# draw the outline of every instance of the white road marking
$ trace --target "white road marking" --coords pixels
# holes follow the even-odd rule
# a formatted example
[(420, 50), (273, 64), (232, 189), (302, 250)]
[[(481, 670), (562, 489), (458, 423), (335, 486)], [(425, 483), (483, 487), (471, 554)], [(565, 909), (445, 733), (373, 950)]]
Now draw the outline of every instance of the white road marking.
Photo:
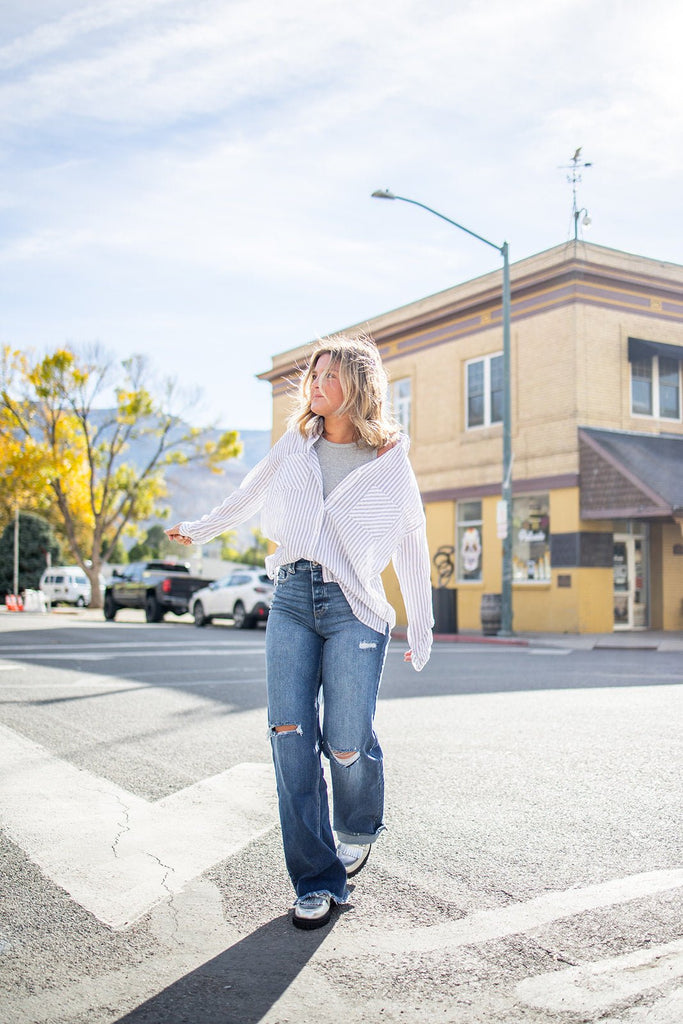
[[(2, 645), (2, 650), (33, 656), (38, 653), (112, 650), (116, 652), (136, 650), (145, 651), (149, 650), (164, 651), (183, 651), (191, 654), (195, 649), (191, 643), (177, 642), (159, 642), (155, 641), (139, 642), (117, 641), (119, 642), (95, 642), (88, 644), (38, 644), (30, 645), (26, 644)], [(212, 648), (216, 650), (226, 650), (251, 653), (264, 651), (264, 644), (220, 640), (212, 641), (202, 641), (202, 648)]]
[(593, 1014), (623, 1000), (628, 1000), (648, 990), (662, 987), (683, 977), (683, 939), (670, 943), (583, 965), (526, 979), (517, 985), (516, 994), (525, 1004), (553, 1012)]
[[(146, 689), (153, 690), (174, 688), (181, 689), (251, 685), (265, 685), (264, 675), (254, 678), (231, 678), (189, 679), (171, 683), (163, 672), (158, 673), (136, 673), (134, 681), (108, 676), (93, 679), (89, 677), (81, 677), (77, 681), (68, 683), (58, 682), (0, 683), (0, 690), (15, 690), (19, 688), (22, 695), (32, 690), (41, 691), (59, 691), (71, 696), (76, 693), (86, 696), (88, 691), (93, 690), (111, 691), (113, 686), (117, 688), (112, 692), (120, 692), (124, 690), (138, 691)], [(142, 677), (159, 678), (165, 681), (157, 685), (150, 681), (142, 681)]]
[(550, 649), (552, 648), (538, 649), (533, 648), (528, 650), (528, 654), (536, 656), (565, 656), (572, 653), (571, 649), (565, 648), (558, 648)]
[[(439, 925), (391, 931), (375, 937), (368, 935), (354, 937), (355, 955), (360, 956), (385, 952), (406, 954), (450, 950), (466, 945), (486, 942), (543, 927), (563, 918), (655, 895), (683, 886), (683, 868), (642, 873), (579, 888), (548, 893), (525, 902), (491, 910), (480, 911), (458, 920)], [(354, 955), (354, 949), (345, 950), (345, 955)]]
[[(70, 652), (60, 651), (54, 652), (36, 651), (29, 655), (13, 654), (12, 658), (18, 662), (23, 660), (60, 661), (97, 661), (114, 660), (119, 661), (125, 658), (154, 658), (159, 659), (160, 652), (156, 650), (124, 650), (120, 649), (115, 651), (96, 651)], [(183, 648), (183, 654), (191, 659), (200, 656), (209, 657), (223, 657), (225, 652), (217, 648), (198, 648)], [(178, 658), (178, 653), (174, 651), (174, 656)]]
[(144, 915), (155, 903), (180, 891), (189, 881), (216, 863), (232, 855), (277, 824), (277, 803), (272, 766), (265, 764), (241, 764), (153, 804), (104, 779), (56, 757), (37, 744), (0, 725), (0, 774), (4, 778), (0, 796), (0, 817), (8, 834), (54, 883), (66, 890), (76, 902), (114, 929), (122, 929)]

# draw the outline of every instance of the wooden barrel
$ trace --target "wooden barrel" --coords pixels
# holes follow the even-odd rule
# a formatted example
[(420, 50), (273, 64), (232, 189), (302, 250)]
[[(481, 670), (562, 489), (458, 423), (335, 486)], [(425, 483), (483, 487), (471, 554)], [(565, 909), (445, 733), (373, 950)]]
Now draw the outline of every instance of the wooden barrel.
[(502, 601), (500, 593), (483, 593), (481, 600), (481, 607), (480, 611), (483, 636), (492, 636), (497, 635), (501, 627), (501, 613)]

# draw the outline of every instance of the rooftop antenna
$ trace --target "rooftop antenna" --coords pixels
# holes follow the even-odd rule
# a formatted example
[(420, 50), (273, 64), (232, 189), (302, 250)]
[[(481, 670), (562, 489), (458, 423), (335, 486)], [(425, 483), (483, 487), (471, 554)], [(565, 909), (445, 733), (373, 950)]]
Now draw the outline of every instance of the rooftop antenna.
[(583, 169), (591, 167), (593, 163), (582, 160), (581, 155), (582, 147), (578, 147), (573, 156), (569, 165), (561, 165), (563, 169), (568, 170), (567, 180), (572, 186), (572, 216), (574, 227), (574, 241), (578, 240), (579, 222), (579, 218), (584, 214), (581, 224), (588, 228), (592, 222), (587, 208), (579, 208), (577, 198), (577, 186), (582, 182), (582, 173)]

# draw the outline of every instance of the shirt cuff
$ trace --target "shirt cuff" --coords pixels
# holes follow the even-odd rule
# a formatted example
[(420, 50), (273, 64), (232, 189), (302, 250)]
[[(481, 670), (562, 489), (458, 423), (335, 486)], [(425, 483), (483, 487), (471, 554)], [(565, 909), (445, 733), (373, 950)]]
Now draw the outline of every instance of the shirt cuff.
[(412, 653), (411, 662), (415, 671), (420, 672), (427, 663), (430, 657), (433, 637), (431, 630), (426, 634), (415, 640), (411, 637), (411, 632), (409, 628), (407, 639)]

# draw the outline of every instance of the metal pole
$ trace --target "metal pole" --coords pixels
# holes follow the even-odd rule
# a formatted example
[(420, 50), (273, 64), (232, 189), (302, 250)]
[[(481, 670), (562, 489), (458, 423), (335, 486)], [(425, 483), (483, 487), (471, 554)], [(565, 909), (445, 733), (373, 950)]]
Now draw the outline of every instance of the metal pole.
[(501, 628), (498, 635), (508, 636), (512, 635), (512, 556), (513, 536), (512, 496), (511, 405), (510, 328), (510, 287), (509, 246), (507, 242), (499, 246), (428, 206), (415, 200), (394, 194), (388, 188), (371, 193), (373, 197), (407, 202), (424, 209), (498, 251), (503, 259), (503, 284), (502, 307), (503, 333), (503, 422), (502, 499), (505, 503), (507, 528), (502, 551), (501, 614)]
[(13, 588), (13, 595), (18, 596), (19, 544), (19, 504), (17, 500), (15, 507), (14, 550)]
[(500, 635), (509, 637), (512, 633), (512, 549), (513, 543), (512, 488), (511, 475), (512, 469), (511, 426), (510, 309), (510, 287), (509, 248), (508, 243), (504, 242), (501, 250), (503, 257), (503, 300), (502, 305), (503, 327), (503, 432), (502, 499), (506, 504), (507, 531), (503, 543), (502, 583), (501, 598), (501, 624)]

